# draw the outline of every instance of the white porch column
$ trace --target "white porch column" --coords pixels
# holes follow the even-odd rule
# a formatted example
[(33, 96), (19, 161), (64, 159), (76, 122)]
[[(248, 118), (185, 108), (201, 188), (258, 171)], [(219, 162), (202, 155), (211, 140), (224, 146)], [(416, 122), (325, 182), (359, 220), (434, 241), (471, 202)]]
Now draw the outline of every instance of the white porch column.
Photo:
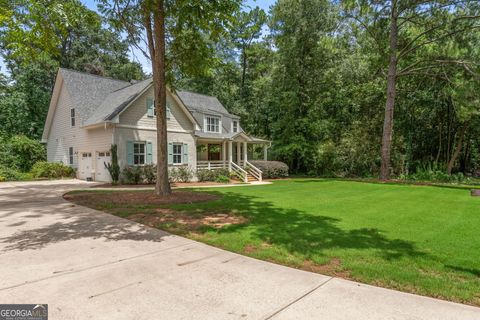
[(241, 157), (241, 144), (238, 142), (236, 142), (237, 154), (237, 163), (240, 167)]
[(230, 172), (231, 170), (232, 154), (233, 153), (232, 150), (233, 150), (232, 141), (228, 141), (228, 168)]
[(222, 144), (222, 154), (223, 168), (225, 168), (226, 162), (225, 164), (226, 160), (226, 141), (223, 141)]
[(268, 150), (267, 144), (264, 144), (263, 147), (264, 156), (264, 160), (267, 161), (268, 159), (268, 153), (267, 148)]
[(243, 142), (243, 154), (244, 166), (247, 160), (247, 142)]

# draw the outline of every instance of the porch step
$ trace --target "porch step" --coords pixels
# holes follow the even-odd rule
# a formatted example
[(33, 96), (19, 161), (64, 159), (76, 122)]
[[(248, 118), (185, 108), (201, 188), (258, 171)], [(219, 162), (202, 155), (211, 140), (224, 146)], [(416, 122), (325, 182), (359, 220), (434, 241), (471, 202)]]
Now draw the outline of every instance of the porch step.
[(250, 182), (258, 181), (258, 179), (251, 174), (249, 172), (247, 175), (247, 181)]

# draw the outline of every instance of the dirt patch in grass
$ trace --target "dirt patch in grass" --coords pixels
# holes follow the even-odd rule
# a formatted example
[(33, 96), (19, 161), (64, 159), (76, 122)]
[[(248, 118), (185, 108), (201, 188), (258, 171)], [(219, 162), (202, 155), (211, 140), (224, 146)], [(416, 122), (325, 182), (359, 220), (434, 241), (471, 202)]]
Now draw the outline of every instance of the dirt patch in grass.
[(341, 260), (336, 258), (332, 258), (327, 264), (317, 264), (309, 260), (305, 260), (302, 265), (300, 269), (321, 274), (334, 276), (346, 279), (351, 279), (349, 270), (343, 270), (341, 266)]
[(202, 202), (215, 200), (219, 198), (218, 196), (202, 192), (175, 191), (170, 194), (171, 195), (158, 197), (153, 191), (124, 191), (120, 192), (89, 192), (69, 193), (63, 196), (65, 199), (72, 202), (89, 207), (95, 207), (96, 204), (102, 204), (111, 203), (115, 206), (126, 205), (132, 206), (133, 205), (157, 205), (180, 204), (186, 204), (198, 202)]
[(219, 196), (203, 192), (175, 191), (170, 195), (161, 197), (156, 196), (153, 191), (106, 191), (98, 192), (92, 191), (67, 193), (63, 198), (76, 204), (107, 212), (148, 226), (165, 230), (172, 233), (183, 235), (195, 235), (199, 236), (208, 228), (219, 229), (230, 225), (247, 223), (247, 219), (243, 216), (216, 211), (184, 212), (171, 209), (166, 206), (173, 204), (188, 204), (192, 203), (210, 201), (219, 199)]
[(244, 223), (248, 220), (243, 217), (220, 213), (196, 215), (188, 214), (178, 211), (168, 209), (158, 208), (154, 214), (146, 214), (140, 213), (129, 216), (128, 219), (153, 227), (160, 227), (166, 225), (177, 225), (177, 228), (181, 226), (186, 231), (196, 231), (205, 226), (219, 229), (225, 226)]

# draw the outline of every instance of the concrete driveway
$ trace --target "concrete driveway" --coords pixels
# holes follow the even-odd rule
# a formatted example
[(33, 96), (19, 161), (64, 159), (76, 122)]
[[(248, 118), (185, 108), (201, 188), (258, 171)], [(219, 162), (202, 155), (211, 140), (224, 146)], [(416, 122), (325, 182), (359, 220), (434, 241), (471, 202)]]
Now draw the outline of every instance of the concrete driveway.
[(0, 303), (48, 303), (50, 319), (357, 319), (480, 319), (480, 309), (468, 306), (398, 292), (280, 266), (231, 253), (90, 209), (75, 206), (63, 200), (61, 196), (65, 191), (88, 186), (84, 181), (61, 181), (13, 183), (0, 183)]

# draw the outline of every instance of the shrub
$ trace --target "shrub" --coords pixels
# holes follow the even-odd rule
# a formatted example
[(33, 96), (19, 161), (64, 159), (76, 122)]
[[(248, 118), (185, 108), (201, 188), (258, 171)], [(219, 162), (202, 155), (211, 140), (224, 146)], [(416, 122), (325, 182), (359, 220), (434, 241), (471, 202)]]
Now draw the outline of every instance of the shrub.
[(157, 169), (155, 165), (151, 164), (147, 165), (146, 164), (143, 168), (143, 176), (145, 180), (148, 184), (153, 184), (156, 182), (157, 174)]
[(123, 182), (126, 184), (139, 184), (144, 181), (143, 174), (143, 168), (140, 166), (128, 166), (123, 169), (122, 174)]
[(14, 181), (21, 180), (21, 173), (17, 171), (17, 170), (13, 168), (0, 165), (0, 182), (7, 181)]
[(48, 178), (53, 179), (70, 177), (71, 178), (75, 177), (75, 170), (71, 167), (59, 162), (53, 162), (39, 161), (34, 164), (31, 170), (31, 173), (34, 178)]
[(1, 139), (0, 144), (0, 165), (17, 169), (24, 172), (28, 172), (32, 168), (33, 164), (39, 161), (45, 160), (46, 156), (45, 148), (39, 141), (31, 139), (23, 135), (12, 136), (10, 139)]
[(196, 174), (198, 181), (202, 182), (209, 181), (217, 181), (217, 178), (221, 176), (228, 177), (230, 176), (228, 169), (222, 169), (214, 169), (213, 170), (203, 169), (197, 170)]
[(215, 182), (222, 183), (229, 183), (230, 181), (230, 180), (229, 176), (221, 175), (220, 175), (216, 177)]
[(401, 180), (414, 181), (426, 181), (430, 182), (453, 183), (469, 183), (471, 179), (465, 176), (461, 172), (450, 175), (444, 171), (444, 169), (437, 165), (433, 164), (428, 164), (423, 166), (419, 166), (414, 174), (404, 175), (400, 176)]
[(280, 178), (287, 177), (289, 168), (288, 167), (285, 163), (278, 161), (264, 161), (257, 160), (253, 161), (249, 161), (251, 163), (262, 171), (262, 177), (268, 179)]
[(190, 182), (193, 176), (193, 174), (189, 167), (177, 167), (179, 168), (174, 168), (170, 170), (169, 174), (171, 181), (180, 182)]
[(105, 166), (109, 172), (112, 180), (112, 184), (117, 184), (119, 180), (120, 172), (120, 168), (118, 163), (117, 146), (118, 145), (112, 144), (111, 147), (111, 163), (104, 163)]

